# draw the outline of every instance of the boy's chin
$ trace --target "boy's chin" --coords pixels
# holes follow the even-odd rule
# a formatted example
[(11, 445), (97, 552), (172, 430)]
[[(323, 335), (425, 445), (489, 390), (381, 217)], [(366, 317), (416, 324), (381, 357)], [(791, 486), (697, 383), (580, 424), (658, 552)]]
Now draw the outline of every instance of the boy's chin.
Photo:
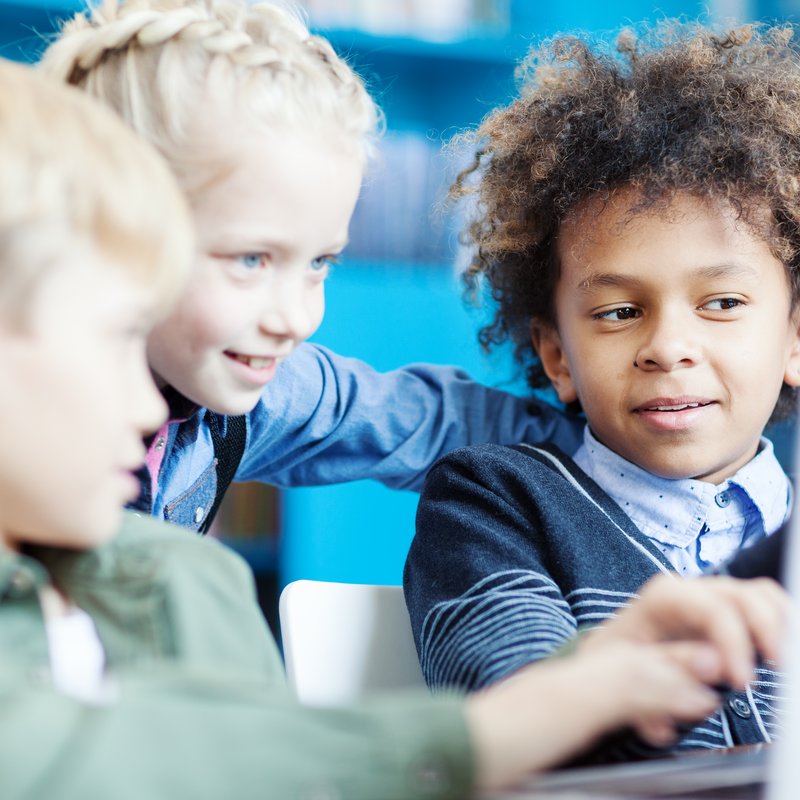
[(106, 509), (98, 510), (90, 515), (86, 515), (79, 525), (72, 525), (63, 531), (52, 544), (67, 549), (79, 551), (95, 549), (107, 543), (115, 537), (121, 525), (123, 511), (121, 507), (115, 505)]
[(37, 547), (51, 547), (79, 552), (97, 549), (115, 537), (120, 526), (122, 517), (122, 509), (117, 509), (99, 514), (75, 516), (68, 526), (58, 523), (48, 523), (40, 519), (36, 521), (30, 529), (20, 533), (11, 533), (3, 544), (9, 549), (18, 551), (29, 545)]

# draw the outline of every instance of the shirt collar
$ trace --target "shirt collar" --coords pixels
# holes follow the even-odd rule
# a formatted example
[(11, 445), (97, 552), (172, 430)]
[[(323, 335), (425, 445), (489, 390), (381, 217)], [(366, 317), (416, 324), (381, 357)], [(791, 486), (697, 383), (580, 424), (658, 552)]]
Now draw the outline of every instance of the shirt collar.
[(740, 489), (753, 504), (761, 517), (766, 533), (771, 533), (783, 523), (788, 513), (789, 481), (775, 457), (772, 442), (762, 437), (758, 453), (734, 475), (717, 486), (704, 481), (689, 479), (674, 480), (658, 477), (616, 454), (596, 439), (587, 425), (584, 431), (584, 442), (574, 457), (577, 464), (610, 495), (643, 533), (664, 543), (678, 547), (685, 547), (698, 536), (706, 521), (709, 507), (720, 493), (732, 487)]

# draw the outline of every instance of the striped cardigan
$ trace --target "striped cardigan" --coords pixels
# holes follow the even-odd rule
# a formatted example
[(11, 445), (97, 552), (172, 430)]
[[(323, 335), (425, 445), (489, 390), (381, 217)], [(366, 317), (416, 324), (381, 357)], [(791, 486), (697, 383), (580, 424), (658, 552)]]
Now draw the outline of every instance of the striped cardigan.
[[(480, 445), (455, 451), (438, 462), (427, 477), (417, 515), (417, 529), (405, 566), (404, 589), (425, 681), (435, 690), (451, 686), (473, 691), (494, 682), (526, 664), (546, 657), (574, 636), (579, 627), (595, 625), (635, 598), (642, 584), (657, 573), (675, 571), (650, 539), (640, 532), (617, 504), (569, 458), (554, 447)], [(746, 692), (731, 692), (721, 710), (682, 736), (674, 749), (713, 748), (772, 740), (778, 732), (775, 704), (782, 686), (780, 674), (762, 667)], [(643, 756), (651, 753), (642, 745), (627, 742), (624, 757), (631, 756), (630, 746)]]

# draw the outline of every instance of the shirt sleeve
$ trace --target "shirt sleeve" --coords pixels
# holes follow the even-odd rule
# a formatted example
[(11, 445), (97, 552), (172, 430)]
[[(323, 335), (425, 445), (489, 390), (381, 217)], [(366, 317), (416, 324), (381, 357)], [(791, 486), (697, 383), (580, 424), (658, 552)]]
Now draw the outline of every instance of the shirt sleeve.
[(142, 671), (118, 683), (117, 696), (105, 705), (90, 705), (57, 693), (5, 663), (0, 664), (0, 763), (4, 800), (40, 797), (50, 800), (181, 797), (199, 800), (317, 797), (339, 797), (354, 800), (448, 799), (468, 796), (472, 782), (471, 752), (460, 700), (419, 693), (349, 709), (315, 709), (303, 707), (257, 683), (216, 679), (202, 671), (192, 672), (182, 668)]
[(454, 687), (467, 690), (481, 689), (527, 664), (549, 656), (575, 635), (577, 625), (569, 606), (550, 571), (552, 557), (531, 487), (548, 480), (532, 474), (536, 462), (524, 456), (514, 459), (514, 450), (489, 445), (457, 451), (435, 465), (424, 486), (417, 514), (416, 533), (405, 564), (404, 587), (413, 630), (424, 677), (431, 688)]
[(460, 446), (482, 443), (552, 442), (571, 455), (579, 446), (585, 421), (566, 415), (543, 400), (519, 397), (476, 383), (464, 372), (454, 367), (420, 364), (382, 373), (355, 359), (341, 357), (321, 346), (304, 344), (282, 363), (273, 382), (267, 386), (258, 405), (250, 415), (248, 445), (237, 475), (237, 480), (259, 480), (281, 486), (321, 485), (370, 478), (393, 488), (419, 490), (428, 468), (444, 454)]

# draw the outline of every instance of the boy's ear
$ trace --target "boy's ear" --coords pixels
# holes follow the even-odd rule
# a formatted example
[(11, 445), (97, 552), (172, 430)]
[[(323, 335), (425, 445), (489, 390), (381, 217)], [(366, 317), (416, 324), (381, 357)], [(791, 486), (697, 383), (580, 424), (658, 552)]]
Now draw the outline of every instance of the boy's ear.
[(800, 386), (800, 309), (796, 309), (792, 318), (795, 331), (794, 341), (790, 349), (786, 364), (784, 376), (784, 382), (791, 387), (796, 387)]
[(561, 402), (567, 404), (578, 400), (571, 374), (567, 357), (562, 345), (559, 334), (555, 327), (537, 320), (533, 320), (530, 327), (532, 343), (538, 355), (545, 373), (551, 382)]

